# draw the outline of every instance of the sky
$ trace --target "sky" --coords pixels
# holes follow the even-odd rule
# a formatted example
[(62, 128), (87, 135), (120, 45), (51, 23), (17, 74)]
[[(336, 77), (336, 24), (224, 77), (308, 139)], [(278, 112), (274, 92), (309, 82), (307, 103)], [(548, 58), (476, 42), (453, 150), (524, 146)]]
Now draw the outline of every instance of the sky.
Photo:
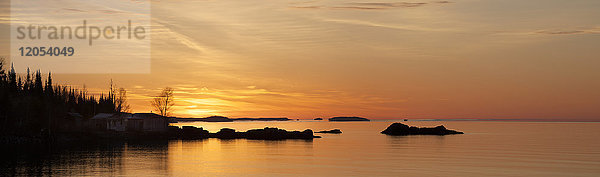
[[(111, 78), (115, 85), (126, 89), (133, 112), (150, 112), (150, 99), (167, 86), (175, 90), (175, 105), (173, 114), (182, 117), (202, 117), (216, 115), (235, 117), (281, 117), (311, 119), (316, 117), (359, 116), (374, 119), (443, 119), (470, 118), (493, 119), (538, 119), (600, 121), (600, 40), (600, 0), (452, 0), (448, 1), (424, 0), (395, 1), (341, 0), (331, 1), (251, 0), (222, 1), (210, 0), (182, 0), (160, 1), (151, 1), (152, 40), (151, 45), (151, 74), (53, 74), (54, 82), (88, 90), (92, 93), (107, 92)], [(10, 56), (8, 33), (11, 20), (8, 1), (3, 0), (0, 18), (0, 56)]]

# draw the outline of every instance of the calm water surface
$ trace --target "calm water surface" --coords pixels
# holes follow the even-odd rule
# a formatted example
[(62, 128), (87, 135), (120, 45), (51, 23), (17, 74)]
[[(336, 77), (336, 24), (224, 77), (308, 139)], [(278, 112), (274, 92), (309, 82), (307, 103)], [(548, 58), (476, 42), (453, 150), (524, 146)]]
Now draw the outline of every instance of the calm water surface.
[(211, 139), (191, 141), (176, 140), (151, 142), (101, 143), (97, 145), (84, 145), (66, 148), (48, 147), (48, 152), (28, 153), (19, 158), (4, 161), (1, 167), (4, 175), (66, 175), (167, 176), (431, 176), (600, 176), (600, 123), (514, 122), (478, 122), (456, 121), (443, 122), (409, 121), (410, 125), (427, 126), (444, 125), (448, 128), (465, 131), (465, 135), (435, 136), (412, 136), (396, 137), (383, 135), (378, 133), (389, 125), (392, 121), (360, 122), (341, 122), (294, 121), (290, 122), (252, 122), (218, 123), (195, 122), (175, 124), (200, 126), (214, 133), (225, 126), (240, 131), (268, 126), (292, 130), (303, 130), (307, 128), (315, 130), (341, 129), (344, 133), (339, 135), (322, 134), (323, 138), (310, 141), (300, 140), (269, 141), (257, 140), (225, 140)]

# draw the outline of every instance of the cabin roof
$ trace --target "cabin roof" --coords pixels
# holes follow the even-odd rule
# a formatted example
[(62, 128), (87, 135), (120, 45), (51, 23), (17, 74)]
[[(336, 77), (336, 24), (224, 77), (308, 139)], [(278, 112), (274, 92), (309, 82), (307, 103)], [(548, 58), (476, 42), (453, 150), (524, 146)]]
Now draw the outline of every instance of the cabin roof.
[(115, 114), (109, 113), (101, 113), (97, 114), (90, 119), (105, 119), (110, 117), (114, 115)]
[(132, 118), (132, 115), (134, 114), (128, 113), (98, 113), (100, 114), (96, 114), (92, 119), (113, 119), (128, 118)]
[(154, 113), (136, 113), (131, 117), (136, 118), (168, 118)]

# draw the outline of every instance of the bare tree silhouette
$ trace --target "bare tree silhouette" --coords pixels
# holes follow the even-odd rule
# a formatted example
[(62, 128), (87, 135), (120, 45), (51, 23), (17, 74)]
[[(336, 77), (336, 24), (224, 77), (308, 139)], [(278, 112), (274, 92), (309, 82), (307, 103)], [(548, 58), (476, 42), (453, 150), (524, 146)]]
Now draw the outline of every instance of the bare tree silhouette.
[(173, 89), (169, 87), (166, 87), (161, 93), (161, 94), (155, 97), (151, 103), (155, 111), (156, 111), (162, 116), (169, 116), (172, 110), (174, 103), (173, 93)]
[(115, 108), (117, 112), (130, 112), (131, 110), (130, 106), (127, 102), (126, 90), (124, 88), (120, 88), (118, 92), (118, 95), (115, 101), (115, 104), (116, 108)]

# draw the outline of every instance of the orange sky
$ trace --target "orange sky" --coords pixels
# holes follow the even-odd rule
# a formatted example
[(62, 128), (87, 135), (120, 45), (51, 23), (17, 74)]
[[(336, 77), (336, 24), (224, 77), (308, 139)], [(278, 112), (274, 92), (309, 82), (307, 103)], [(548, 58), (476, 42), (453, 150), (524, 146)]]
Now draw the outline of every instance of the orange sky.
[[(539, 0), (519, 1), (513, 0), (393, 1), (182, 1), (152, 1), (152, 63), (151, 74), (56, 74), (54, 82), (88, 88), (91, 92), (107, 90), (111, 77), (117, 86), (127, 88), (134, 112), (146, 112), (150, 110), (150, 99), (166, 86), (174, 87), (176, 100), (175, 115), (186, 117), (200, 117), (212, 115), (223, 115), (233, 117), (274, 117), (307, 118), (350, 115), (378, 118), (513, 118), (587, 120), (600, 120), (600, 59), (600, 0)], [(2, 15), (0, 19), (2, 34), (0, 55), (9, 56), (7, 34), (10, 18), (7, 14), (7, 1), (2, 1)]]

